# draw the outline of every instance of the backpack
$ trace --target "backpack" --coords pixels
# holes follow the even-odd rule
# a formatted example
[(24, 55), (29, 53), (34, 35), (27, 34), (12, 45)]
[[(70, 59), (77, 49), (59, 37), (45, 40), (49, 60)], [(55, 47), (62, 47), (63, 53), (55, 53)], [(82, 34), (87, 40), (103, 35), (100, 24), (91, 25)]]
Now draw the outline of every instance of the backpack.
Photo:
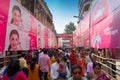
[(10, 80), (14, 80), (14, 76), (12, 76), (11, 75)]

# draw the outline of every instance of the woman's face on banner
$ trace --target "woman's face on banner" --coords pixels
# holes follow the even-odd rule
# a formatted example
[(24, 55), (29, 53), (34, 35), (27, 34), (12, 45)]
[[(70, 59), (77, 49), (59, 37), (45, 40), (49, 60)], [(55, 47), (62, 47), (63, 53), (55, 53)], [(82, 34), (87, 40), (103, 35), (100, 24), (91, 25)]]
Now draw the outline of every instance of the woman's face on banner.
[(18, 9), (17, 11), (16, 8), (13, 12), (13, 23), (17, 26), (20, 24), (21, 20), (21, 15)]
[(11, 48), (12, 50), (16, 50), (19, 43), (19, 39), (17, 35), (18, 34), (12, 34), (10, 38), (10, 42)]

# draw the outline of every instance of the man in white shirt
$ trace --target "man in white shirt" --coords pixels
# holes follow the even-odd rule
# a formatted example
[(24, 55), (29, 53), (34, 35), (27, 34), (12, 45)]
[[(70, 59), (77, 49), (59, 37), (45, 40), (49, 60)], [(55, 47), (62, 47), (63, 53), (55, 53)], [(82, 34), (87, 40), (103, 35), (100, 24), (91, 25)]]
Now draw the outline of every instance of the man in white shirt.
[[(59, 76), (59, 62), (60, 62), (59, 58), (60, 56), (59, 55), (55, 55), (55, 59), (56, 61), (52, 64), (50, 73), (52, 80), (57, 80), (57, 79)], [(67, 70), (67, 78), (70, 77), (70, 73), (68, 69), (68, 67), (66, 68)]]

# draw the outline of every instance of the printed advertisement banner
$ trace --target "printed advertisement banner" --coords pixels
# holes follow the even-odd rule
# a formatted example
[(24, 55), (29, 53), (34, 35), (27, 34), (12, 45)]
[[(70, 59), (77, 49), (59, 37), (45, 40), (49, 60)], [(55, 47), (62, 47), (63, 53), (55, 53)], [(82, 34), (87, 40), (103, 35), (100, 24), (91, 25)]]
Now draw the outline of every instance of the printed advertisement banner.
[(41, 29), (41, 25), (39, 21), (38, 20), (37, 32), (37, 49), (38, 49), (42, 48), (41, 39), (41, 31), (42, 33)]
[(106, 17), (107, 17), (110, 12), (110, 7), (108, 6), (110, 6), (108, 2), (108, 0), (95, 0), (95, 1), (92, 6), (91, 9), (91, 25), (93, 26), (102, 20)]
[(113, 12), (107, 17), (103, 20), (94, 26), (92, 28), (91, 39), (91, 43), (92, 47), (103, 48), (120, 48), (120, 34), (119, 36), (120, 32), (120, 21), (119, 23), (120, 19), (120, 14), (119, 16), (120, 12), (120, 7)]
[(9, 18), (8, 17), (7, 28), (6, 36), (5, 49), (6, 51), (10, 51), (25, 50), (29, 50), (36, 49), (37, 45), (36, 46), (37, 42), (36, 44), (37, 35), (36, 37), (37, 33), (36, 34), (37, 30), (37, 25), (36, 20), (24, 7), (15, 0), (10, 0), (10, 3), (8, 16)]
[(120, 5), (119, 0), (116, 0), (115, 2), (112, 0), (96, 0), (95, 4), (93, 6), (92, 4), (91, 13), (92, 11), (91, 16), (91, 23), (92, 21), (91, 26), (92, 24), (91, 29), (90, 38), (91, 42), (91, 46), (97, 48), (120, 48), (120, 35), (119, 37), (120, 31), (120, 14), (119, 16), (120, 12)]
[(7, 26), (6, 28), (7, 24), (8, 17), (9, 5), (10, 1), (8, 0), (0, 0), (0, 51), (4, 51), (5, 43), (6, 30)]
[(88, 28), (84, 34), (84, 46), (86, 47), (90, 47), (90, 41), (89, 43), (90, 39), (90, 35), (89, 30)]
[(44, 36), (45, 48), (48, 48), (48, 30), (45, 26), (44, 31)]
[(29, 32), (30, 42), (30, 50), (36, 50), (37, 48), (36, 49), (37, 43), (37, 20), (33, 17), (35, 16), (30, 15), (31, 22), (30, 27), (31, 25), (31, 28)]

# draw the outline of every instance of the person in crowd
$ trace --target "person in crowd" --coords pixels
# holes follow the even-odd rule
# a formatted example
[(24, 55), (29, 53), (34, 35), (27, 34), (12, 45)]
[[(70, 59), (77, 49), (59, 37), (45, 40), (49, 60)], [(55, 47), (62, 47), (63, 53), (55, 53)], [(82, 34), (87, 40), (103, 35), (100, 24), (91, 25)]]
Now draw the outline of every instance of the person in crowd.
[(1, 80), (28, 80), (28, 79), (23, 72), (23, 71), (20, 70), (20, 64), (19, 60), (14, 59), (12, 60), (11, 61), (8, 66), (7, 69), (7, 73), (6, 71), (5, 76), (4, 74)]
[(72, 71), (71, 69), (73, 76), (68, 79), (69, 80), (88, 80), (84, 77), (82, 77), (82, 69), (79, 65), (75, 64), (74, 66), (73, 64)]
[(23, 29), (22, 21), (21, 16), (21, 12), (20, 8), (16, 5), (14, 5), (12, 11), (12, 15), (11, 24), (15, 25), (16, 26), (20, 29)]
[(86, 75), (87, 79), (88, 80), (93, 80), (94, 76), (93, 75), (93, 64), (95, 61), (94, 56), (90, 56), (90, 60), (88, 64), (87, 65), (87, 77)]
[(65, 80), (67, 77), (67, 60), (65, 56), (61, 56), (61, 59), (59, 65), (59, 77), (63, 78)]
[(87, 65), (91, 60), (90, 57), (91, 56), (91, 52), (92, 51), (88, 50), (86, 52), (86, 58), (85, 56), (86, 62)]
[[(48, 80), (48, 72), (50, 69), (51, 68), (50, 63), (50, 58), (47, 53), (47, 50), (45, 49), (43, 50), (44, 54), (45, 55), (42, 55), (39, 59), (39, 64), (41, 72), (41, 77), (43, 76), (44, 80)], [(39, 79), (43, 80), (42, 79), (42, 78)]]
[(39, 52), (38, 59), (38, 65), (39, 63), (39, 58), (43, 55), (44, 55), (43, 49), (40, 48), (38, 52)]
[(27, 54), (26, 52), (25, 58), (27, 62), (27, 66), (28, 65), (32, 62), (32, 52), (30, 51), (29, 50)]
[[(59, 77), (59, 72), (60, 60), (60, 54), (55, 53), (57, 54), (54, 55), (55, 59), (55, 62), (52, 64), (50, 73), (52, 80), (57, 80), (62, 79), (64, 78)], [(67, 79), (70, 75), (70, 73), (67, 67), (66, 71), (67, 69)]]
[(106, 75), (106, 74), (101, 71), (101, 64), (96, 62), (94, 63), (93, 64), (94, 77), (94, 80), (110, 80)]
[(71, 50), (70, 59), (70, 61), (71, 67), (76, 64), (77, 64), (77, 57), (74, 50)]
[(23, 71), (27, 78), (28, 78), (28, 75), (29, 71), (27, 67), (24, 67), (20, 69)]
[[(55, 59), (53, 54), (54, 54), (49, 48), (48, 54), (50, 58), (50, 67), (55, 61)], [(48, 76), (49, 80), (51, 80), (50, 74), (50, 70), (49, 69)]]
[(78, 65), (81, 66), (82, 70), (82, 77), (86, 76), (85, 75), (86, 64), (85, 57), (84, 58), (85, 53), (83, 52), (82, 52), (80, 57), (78, 59)]
[(69, 57), (70, 59), (70, 55), (68, 51), (69, 50), (65, 50), (65, 56), (67, 59), (67, 66), (70, 70), (70, 62)]
[(10, 44), (8, 48), (9, 52), (10, 51), (22, 50), (21, 44), (19, 40), (19, 34), (17, 30), (13, 29), (10, 33), (9, 39), (10, 43)]
[(52, 80), (57, 80), (59, 73), (58, 72), (59, 68), (59, 64), (60, 60), (59, 59), (59, 55), (57, 53), (53, 56), (55, 57), (55, 62), (52, 64), (50, 72), (50, 77), (51, 75)]
[(39, 73), (39, 65), (37, 63), (37, 58), (35, 57), (34, 56), (31, 63), (28, 67), (28, 71), (29, 70), (28, 76), (29, 80), (40, 80)]
[(23, 68), (27, 67), (27, 63), (24, 57), (25, 55), (25, 53), (21, 53), (19, 60), (20, 62), (20, 67)]

